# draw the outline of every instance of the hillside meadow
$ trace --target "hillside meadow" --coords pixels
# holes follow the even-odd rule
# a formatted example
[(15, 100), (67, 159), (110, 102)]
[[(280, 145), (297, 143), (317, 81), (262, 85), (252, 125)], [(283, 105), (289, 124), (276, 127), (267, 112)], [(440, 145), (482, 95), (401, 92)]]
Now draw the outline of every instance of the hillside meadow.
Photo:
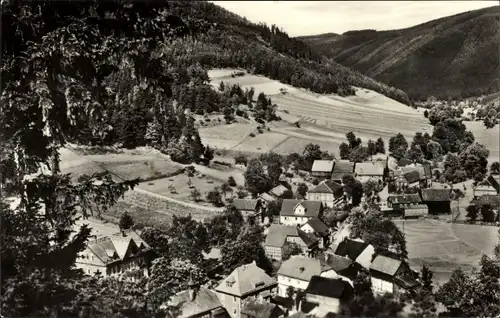
[[(230, 85), (239, 84), (243, 89), (254, 87), (256, 96), (261, 92), (270, 96), (272, 100), (278, 107), (278, 114), (284, 114), (284, 119), (290, 125), (279, 125), (269, 124), (272, 134), (264, 134), (257, 139), (243, 138), (251, 132), (253, 127), (243, 124), (233, 124), (226, 126), (206, 128), (200, 128), (200, 135), (204, 141), (217, 148), (231, 150), (242, 150), (255, 152), (274, 151), (281, 153), (299, 152), (308, 142), (315, 142), (331, 152), (337, 153), (339, 144), (344, 141), (346, 133), (352, 131), (365, 141), (382, 137), (388, 143), (389, 138), (400, 132), (410, 141), (416, 132), (432, 133), (433, 128), (424, 116), (422, 109), (414, 109), (371, 90), (356, 87), (356, 96), (343, 97), (335, 95), (322, 95), (287, 85), (263, 76), (248, 74), (234, 77), (230, 74), (243, 70), (231, 69), (213, 69), (208, 72), (211, 82), (214, 87), (218, 86), (221, 81)], [(479, 142), (485, 145), (490, 151), (490, 160), (495, 161), (499, 159), (499, 126), (489, 130), (485, 129), (481, 122), (466, 122), (467, 126), (474, 134)], [(298, 128), (292, 124), (297, 118), (302, 126)], [(282, 134), (288, 137), (284, 139), (276, 134)], [(259, 139), (263, 140), (259, 146)]]

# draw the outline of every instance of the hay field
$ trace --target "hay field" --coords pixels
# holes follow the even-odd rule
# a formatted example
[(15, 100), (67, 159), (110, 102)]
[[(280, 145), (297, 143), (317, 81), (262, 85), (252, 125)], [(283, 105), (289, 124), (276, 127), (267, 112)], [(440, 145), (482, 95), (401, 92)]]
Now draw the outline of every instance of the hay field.
[(246, 138), (243, 142), (234, 147), (233, 150), (238, 151), (247, 151), (259, 153), (265, 153), (275, 149), (275, 147), (287, 139), (289, 136), (279, 133), (267, 132), (267, 131), (262, 134), (257, 133), (254, 137), (250, 137)]
[[(424, 109), (414, 109), (368, 89), (356, 88), (356, 96), (342, 97), (335, 95), (322, 95), (281, 83), (266, 77), (249, 74), (232, 78), (231, 73), (239, 70), (227, 69), (215, 69), (208, 72), (214, 86), (219, 85), (220, 81), (230, 84), (238, 83), (244, 88), (254, 87), (257, 96), (261, 91), (269, 95), (280, 111), (288, 111), (290, 117), (300, 118), (301, 125), (300, 132), (305, 134), (304, 130), (312, 131), (318, 135), (324, 135), (331, 138), (332, 147), (338, 150), (338, 145), (342, 142), (346, 133), (352, 131), (366, 142), (368, 138), (375, 139), (381, 136), (387, 143), (389, 138), (401, 132), (407, 139), (412, 139), (416, 132), (432, 133), (433, 128), (423, 116)], [(498, 126), (493, 129), (486, 130), (480, 122), (466, 122), (467, 127), (475, 134), (477, 140), (487, 146), (490, 151), (490, 161), (499, 160), (500, 154), (500, 127)], [(289, 134), (285, 126), (280, 132), (299, 139), (302, 144), (307, 137), (301, 137), (297, 135), (298, 131)], [(282, 152), (288, 149), (281, 144), (274, 150)], [(286, 89), (286, 94), (281, 94), (280, 89)]]
[(460, 267), (465, 271), (469, 271), (478, 265), (481, 257), (484, 254), (491, 256), (495, 245), (498, 241), (498, 227), (447, 223), (434, 220), (426, 219), (424, 220), (394, 220), (397, 225), (403, 230), (406, 238), (409, 255), (410, 266), (415, 269), (419, 269), (424, 264), (430, 266), (435, 272), (439, 273), (436, 278), (440, 283), (447, 281), (452, 272), (455, 268)]
[(251, 133), (256, 131), (257, 124), (234, 123), (230, 124), (224, 124), (216, 126), (204, 128), (200, 128), (199, 131), (200, 136), (204, 144), (207, 144), (211, 147), (219, 149), (231, 149), (236, 146)]

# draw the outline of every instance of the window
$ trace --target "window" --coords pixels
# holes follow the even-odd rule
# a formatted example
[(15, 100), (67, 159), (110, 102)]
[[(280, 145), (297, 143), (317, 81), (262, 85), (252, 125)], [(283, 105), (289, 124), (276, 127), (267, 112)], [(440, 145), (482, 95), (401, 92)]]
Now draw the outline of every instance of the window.
[(237, 310), (235, 309), (234, 308), (233, 313), (236, 314)]
[(233, 296), (233, 302), (236, 302), (236, 298), (237, 297)]

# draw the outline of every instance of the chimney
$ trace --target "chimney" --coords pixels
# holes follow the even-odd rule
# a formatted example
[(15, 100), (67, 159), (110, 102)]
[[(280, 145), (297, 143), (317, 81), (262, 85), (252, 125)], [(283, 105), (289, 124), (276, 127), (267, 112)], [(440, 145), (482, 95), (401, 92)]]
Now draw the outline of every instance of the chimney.
[(125, 230), (121, 229), (120, 230), (123, 237), (127, 237), (126, 236)]
[(304, 272), (305, 268), (304, 267), (300, 267), (299, 269), (301, 273)]

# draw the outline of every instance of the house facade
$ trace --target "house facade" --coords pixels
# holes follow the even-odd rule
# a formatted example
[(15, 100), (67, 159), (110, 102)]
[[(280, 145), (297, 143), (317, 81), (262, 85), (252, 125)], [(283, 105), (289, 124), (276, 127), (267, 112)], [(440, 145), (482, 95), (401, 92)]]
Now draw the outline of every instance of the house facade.
[(242, 310), (247, 301), (252, 301), (254, 300), (267, 301), (276, 291), (277, 284), (276, 280), (267, 275), (264, 271), (258, 267), (255, 262), (238, 267), (219, 284), (215, 290), (220, 303), (224, 307), (231, 318), (242, 318)]
[(355, 168), (355, 176), (360, 182), (364, 183), (371, 179), (377, 181), (383, 182), (386, 166), (383, 162), (373, 161), (375, 162), (368, 162), (356, 163)]
[(330, 239), (330, 230), (321, 220), (317, 219), (310, 219), (309, 221), (304, 224), (300, 227), (301, 230), (308, 234), (315, 235), (315, 236), (320, 238), (319, 246), (320, 250), (325, 248), (329, 245)]
[(114, 276), (125, 275), (131, 278), (149, 275), (149, 265), (152, 258), (152, 250), (147, 243), (142, 240), (136, 232), (130, 231), (122, 231), (122, 232), (90, 241), (85, 249), (79, 253), (75, 262), (75, 267), (82, 270), (86, 275), (95, 275), (99, 274), (105, 277), (110, 276)]
[(311, 175), (315, 177), (322, 178), (330, 178), (331, 175), (333, 171), (335, 164), (335, 160), (314, 160), (311, 170)]
[(322, 215), (323, 209), (323, 204), (319, 201), (300, 200), (284, 199), (282, 205), (280, 212), (280, 224), (289, 225), (299, 226), (314, 218), (318, 218)]
[(282, 297), (287, 297), (287, 292), (291, 286), (295, 291), (300, 290), (305, 291), (313, 275), (314, 276), (318, 276), (334, 278), (338, 277), (337, 273), (330, 267), (325, 265), (324, 263), (317, 259), (300, 256), (292, 256), (291, 258), (283, 262), (277, 274), (278, 286), (278, 295)]
[(272, 224), (269, 228), (264, 245), (264, 249), (267, 257), (274, 260), (281, 261), (287, 245), (289, 243), (296, 243), (302, 250), (303, 255), (313, 255), (319, 247), (320, 238), (313, 233), (307, 233), (303, 231), (295, 226), (286, 225)]
[(342, 185), (331, 180), (322, 181), (319, 185), (313, 188), (308, 191), (306, 196), (307, 200), (314, 201), (319, 201), (323, 203), (323, 205), (332, 208), (334, 207), (334, 202), (343, 196), (343, 187)]
[(421, 192), (422, 202), (427, 205), (430, 214), (435, 214), (433, 215), (442, 214), (451, 214), (451, 204), (450, 189), (439, 189), (433, 188), (431, 189), (422, 189)]
[(388, 204), (388, 206), (394, 210), (395, 211), (403, 213), (404, 209), (410, 209), (415, 206), (418, 206), (422, 204), (422, 200), (419, 194), (403, 194), (401, 195), (389, 195), (387, 200)]
[(262, 205), (261, 200), (247, 199), (234, 199), (232, 203), (235, 208), (241, 213), (245, 221), (248, 221), (252, 217), (258, 224), (263, 222), (261, 209)]
[(381, 255), (377, 255), (370, 267), (371, 280), (373, 292), (379, 294), (392, 293), (397, 295), (405, 292), (414, 290), (419, 284), (407, 263)]

